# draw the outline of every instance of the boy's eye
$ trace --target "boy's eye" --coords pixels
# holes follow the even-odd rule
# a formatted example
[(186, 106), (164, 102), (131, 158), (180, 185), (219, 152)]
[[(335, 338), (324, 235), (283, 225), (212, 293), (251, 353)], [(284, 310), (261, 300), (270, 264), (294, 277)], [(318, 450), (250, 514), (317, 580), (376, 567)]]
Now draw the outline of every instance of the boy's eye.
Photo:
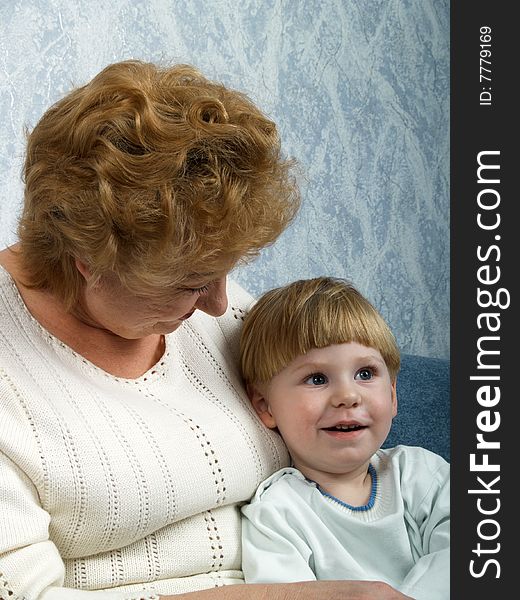
[(305, 381), (306, 384), (315, 385), (317, 386), (326, 384), (328, 380), (327, 378), (324, 374), (320, 373), (317, 373), (310, 375)]
[(368, 368), (361, 368), (356, 374), (355, 379), (357, 379), (365, 381), (372, 379), (373, 375), (373, 373), (372, 369)]

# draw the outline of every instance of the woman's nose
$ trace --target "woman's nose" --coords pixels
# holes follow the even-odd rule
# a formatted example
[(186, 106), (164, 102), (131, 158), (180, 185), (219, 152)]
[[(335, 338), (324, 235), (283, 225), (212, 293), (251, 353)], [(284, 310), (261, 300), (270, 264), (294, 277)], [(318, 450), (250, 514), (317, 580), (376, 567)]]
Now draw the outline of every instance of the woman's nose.
[(223, 277), (217, 280), (216, 280), (211, 283), (207, 292), (199, 297), (195, 305), (196, 308), (214, 317), (220, 316), (224, 314), (228, 305), (228, 300), (226, 291), (227, 277)]

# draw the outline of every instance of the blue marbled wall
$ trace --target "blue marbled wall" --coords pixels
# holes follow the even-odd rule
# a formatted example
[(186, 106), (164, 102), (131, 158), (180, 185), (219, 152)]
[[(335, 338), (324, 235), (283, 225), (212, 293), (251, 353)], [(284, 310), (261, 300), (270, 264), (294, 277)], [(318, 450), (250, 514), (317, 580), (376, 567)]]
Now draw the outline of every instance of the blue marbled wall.
[(210, 77), (246, 92), (279, 124), (286, 153), (296, 157), (303, 168), (303, 208), (293, 226), (252, 264), (237, 271), (235, 278), (254, 294), (294, 279), (325, 274), (349, 278), (376, 304), (393, 328), (403, 351), (436, 357), (449, 356), (449, 0), (36, 0), (0, 0), (0, 248), (15, 241), (16, 219), (22, 196), (20, 171), (24, 150), (24, 126), (32, 127), (44, 110), (75, 84), (82, 84), (108, 63), (128, 58), (172, 62), (192, 62)]

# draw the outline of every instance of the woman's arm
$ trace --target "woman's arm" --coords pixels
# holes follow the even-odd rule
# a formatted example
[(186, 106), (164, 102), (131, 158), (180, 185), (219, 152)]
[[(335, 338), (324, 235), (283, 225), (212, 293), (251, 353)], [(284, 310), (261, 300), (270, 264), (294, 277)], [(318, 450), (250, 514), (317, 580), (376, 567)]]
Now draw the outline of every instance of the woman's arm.
[(227, 586), (172, 596), (160, 596), (161, 600), (414, 600), (404, 595), (387, 584), (382, 582), (372, 581), (327, 581), (323, 580), (281, 584), (248, 584)]

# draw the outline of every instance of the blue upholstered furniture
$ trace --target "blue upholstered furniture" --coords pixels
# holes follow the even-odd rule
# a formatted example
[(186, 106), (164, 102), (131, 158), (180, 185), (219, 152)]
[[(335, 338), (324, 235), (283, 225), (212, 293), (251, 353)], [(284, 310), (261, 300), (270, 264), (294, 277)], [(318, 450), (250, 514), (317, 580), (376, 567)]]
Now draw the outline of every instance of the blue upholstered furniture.
[(383, 447), (390, 447), (400, 444), (422, 446), (439, 454), (449, 461), (450, 457), (450, 373), (448, 360), (432, 358), (403, 354), (401, 358), (401, 370), (398, 375), (397, 384), (398, 411), (393, 423), (390, 433)]

